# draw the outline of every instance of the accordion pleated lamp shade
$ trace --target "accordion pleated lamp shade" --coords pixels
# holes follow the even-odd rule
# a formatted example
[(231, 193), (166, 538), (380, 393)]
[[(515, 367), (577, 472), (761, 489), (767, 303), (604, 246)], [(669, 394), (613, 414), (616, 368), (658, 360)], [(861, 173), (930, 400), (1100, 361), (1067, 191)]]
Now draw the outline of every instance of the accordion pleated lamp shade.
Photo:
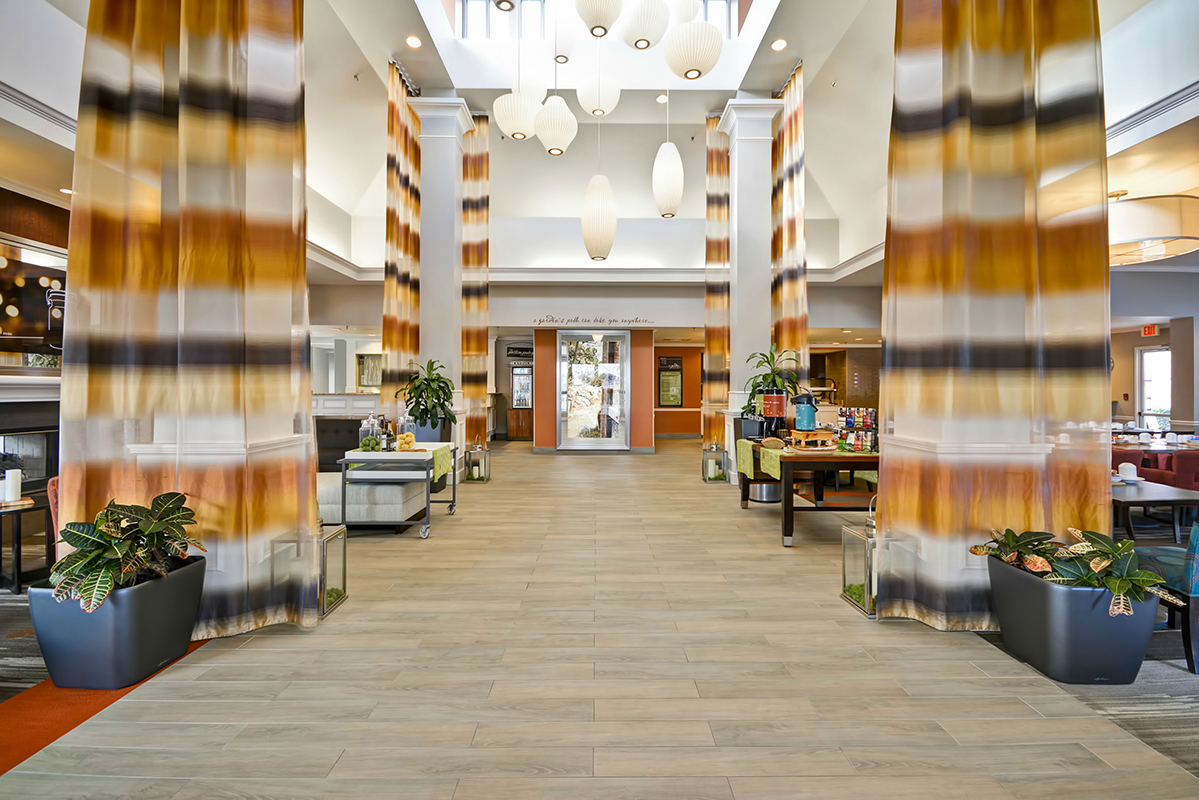
[(590, 258), (594, 261), (605, 261), (613, 247), (617, 224), (615, 200), (611, 185), (607, 177), (603, 175), (594, 175), (589, 182), (584, 196), (581, 222), (584, 242)]
[(675, 74), (688, 80), (695, 80), (707, 74), (716, 66), (723, 48), (723, 37), (719, 29), (713, 24), (700, 20), (696, 20), (678, 25), (666, 33), (663, 43), (667, 64)]
[(684, 170), (680, 154), (676, 146), (671, 141), (661, 144), (655, 160), (652, 176), (653, 193), (658, 210), (663, 218), (672, 218), (676, 216), (682, 201), (684, 186)]
[(496, 123), (504, 134), (516, 140), (525, 140), (534, 136), (536, 119), (541, 108), (539, 100), (533, 95), (522, 92), (510, 92), (497, 98), (493, 105), (493, 115)]
[(581, 107), (590, 116), (600, 117), (610, 114), (618, 105), (621, 95), (621, 91), (619, 87), (613, 84), (606, 85), (588, 80), (577, 91), (577, 97)]
[(592, 35), (597, 38), (605, 36), (610, 31), (622, 12), (622, 0), (576, 0), (576, 11)]
[(670, 11), (664, 0), (639, 0), (623, 27), (623, 38), (629, 46), (639, 50), (649, 49), (657, 45), (666, 33), (670, 20)]
[(536, 134), (550, 155), (557, 156), (563, 155), (577, 135), (578, 123), (575, 115), (561, 96), (551, 95), (546, 101), (536, 116), (535, 125)]

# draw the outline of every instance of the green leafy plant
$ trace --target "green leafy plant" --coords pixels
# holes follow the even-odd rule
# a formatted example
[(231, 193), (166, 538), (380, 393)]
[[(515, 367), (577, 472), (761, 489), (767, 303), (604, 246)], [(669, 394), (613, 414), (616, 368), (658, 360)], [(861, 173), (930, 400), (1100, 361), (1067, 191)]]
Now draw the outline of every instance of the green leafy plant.
[(185, 527), (195, 524), (194, 511), (185, 505), (186, 495), (174, 492), (155, 496), (149, 508), (138, 505), (121, 505), (112, 501), (98, 513), (93, 523), (69, 522), (60, 533), (60, 541), (76, 549), (55, 563), (51, 571), (50, 580), (56, 601), (78, 600), (82, 609), (90, 613), (101, 607), (114, 589), (137, 584), (170, 573), (170, 556), (186, 557), (189, 546), (205, 551), (201, 543), (185, 533)]
[(751, 396), (742, 409), (743, 415), (752, 415), (756, 413), (754, 397), (765, 390), (784, 390), (788, 397), (798, 393), (799, 388), (798, 373), (798, 353), (793, 350), (779, 351), (777, 344), (772, 344), (769, 350), (751, 354), (745, 362), (760, 371), (746, 382), (745, 389)]
[(403, 387), (395, 395), (397, 399), (403, 399), (406, 404), (408, 412), (420, 426), (436, 425), (440, 419), (450, 423), (457, 423), (457, 418), (453, 411), (453, 399), (454, 383), (442, 373), (444, 365), (432, 359), (423, 367), (415, 362), (410, 362), (410, 366), (415, 366), (417, 370), (408, 376)]
[(1104, 534), (1070, 528), (1069, 532), (1075, 541), (1069, 544), (1055, 543), (1051, 534), (1043, 532), (1028, 532), (1017, 534), (1009, 528), (1004, 532), (992, 531), (992, 541), (971, 547), (970, 553), (994, 557), (1048, 581), (1062, 585), (1091, 588), (1105, 588), (1113, 594), (1109, 607), (1109, 616), (1133, 615), (1133, 602), (1142, 602), (1146, 591), (1178, 606), (1183, 604), (1158, 586), (1164, 580), (1155, 573), (1139, 569), (1134, 542), (1126, 540), (1118, 543)]

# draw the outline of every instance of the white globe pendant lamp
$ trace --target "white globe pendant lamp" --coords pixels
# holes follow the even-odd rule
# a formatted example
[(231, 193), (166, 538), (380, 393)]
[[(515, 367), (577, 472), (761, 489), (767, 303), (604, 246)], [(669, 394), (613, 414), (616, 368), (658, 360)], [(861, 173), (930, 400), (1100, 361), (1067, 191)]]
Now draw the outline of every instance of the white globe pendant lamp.
[(578, 129), (578, 120), (560, 95), (551, 95), (546, 101), (536, 117), (535, 124), (536, 133), (549, 155), (554, 156), (563, 155), (576, 136)]
[(535, 96), (518, 91), (505, 94), (496, 99), (493, 105), (493, 115), (497, 124), (504, 134), (516, 140), (525, 140), (533, 136), (536, 130), (536, 121), (542, 106)]
[(629, 46), (639, 50), (649, 49), (657, 45), (665, 34), (670, 20), (670, 11), (664, 0), (641, 0), (623, 28), (623, 38)]
[(608, 34), (619, 17), (622, 9), (622, 0), (576, 0), (576, 11), (594, 37), (599, 38)]
[(694, 20), (679, 25), (669, 31), (664, 38), (663, 44), (667, 64), (675, 74), (688, 80), (695, 80), (707, 74), (716, 66), (723, 48), (723, 37), (719, 29), (713, 24), (700, 20)]
[(621, 94), (620, 87), (613, 85), (602, 85), (595, 83), (587, 82), (576, 91), (580, 105), (588, 115), (598, 117), (609, 115), (618, 105)]
[(583, 198), (582, 225), (582, 234), (587, 251), (592, 261), (603, 261), (607, 259), (614, 242), (617, 224), (615, 200), (611, 185), (607, 177), (598, 173), (591, 178)]

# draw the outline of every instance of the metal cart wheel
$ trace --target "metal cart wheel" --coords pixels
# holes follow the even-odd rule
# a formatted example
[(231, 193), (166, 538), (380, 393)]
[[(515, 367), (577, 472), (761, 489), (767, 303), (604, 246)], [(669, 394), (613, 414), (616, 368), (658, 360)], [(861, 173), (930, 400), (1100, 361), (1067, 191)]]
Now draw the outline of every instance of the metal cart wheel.
[(451, 503), (448, 507), (447, 511), (449, 515), (454, 515), (456, 512), (456, 503)]
[(430, 534), (430, 525), (423, 525), (420, 529), (420, 537), (423, 539), (427, 539)]

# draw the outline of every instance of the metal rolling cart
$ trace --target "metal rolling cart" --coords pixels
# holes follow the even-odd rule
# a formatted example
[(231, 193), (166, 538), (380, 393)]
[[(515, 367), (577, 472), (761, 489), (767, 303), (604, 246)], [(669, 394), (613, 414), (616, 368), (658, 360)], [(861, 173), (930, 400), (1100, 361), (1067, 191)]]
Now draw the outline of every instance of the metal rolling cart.
[[(341, 519), (345, 524), (347, 490), (348, 484), (384, 484), (425, 483), (425, 513), (423, 518), (418, 520), (371, 520), (380, 524), (409, 525), (420, 525), (419, 536), (423, 539), (430, 535), (432, 518), (431, 510), (432, 504), (447, 504), (450, 516), (456, 513), (457, 469), (457, 446), (434, 443), (427, 446), (417, 443), (416, 449), (378, 452), (347, 451), (344, 458), (336, 462), (342, 467)], [(434, 468), (434, 450), (447, 445), (451, 452), (451, 468), (448, 476), (451, 487), (451, 500), (433, 500)]]

